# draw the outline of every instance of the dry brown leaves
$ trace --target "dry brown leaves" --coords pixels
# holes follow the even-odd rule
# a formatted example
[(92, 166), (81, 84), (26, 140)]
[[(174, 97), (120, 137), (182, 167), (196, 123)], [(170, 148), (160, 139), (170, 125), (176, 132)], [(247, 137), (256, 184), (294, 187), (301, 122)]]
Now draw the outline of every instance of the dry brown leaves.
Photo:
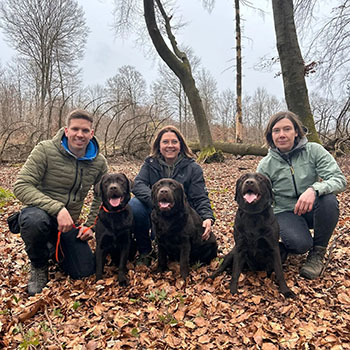
[[(95, 282), (93, 276), (78, 282), (67, 278), (54, 265), (50, 267), (50, 283), (39, 296), (29, 297), (26, 293), (28, 262), (21, 238), (9, 232), (5, 220), (8, 215), (19, 208), (19, 203), (15, 200), (2, 209), (0, 227), (0, 271), (1, 275), (0, 348), (13, 349), (80, 349), (84, 350), (105, 349), (187, 349), (200, 350), (223, 349), (259, 349), (266, 350), (289, 349), (350, 349), (350, 241), (349, 237), (350, 217), (350, 191), (339, 194), (341, 217), (333, 236), (336, 242), (328, 267), (321, 279), (309, 281), (299, 277), (298, 270), (306, 256), (290, 256), (284, 266), (287, 283), (298, 296), (295, 300), (287, 300), (278, 292), (276, 283), (262, 273), (247, 273), (240, 278), (238, 295), (232, 296), (228, 289), (230, 277), (224, 274), (213, 281), (204, 280), (219, 264), (219, 258), (209, 266), (194, 267), (187, 285), (180, 278), (178, 264), (169, 265), (171, 270), (161, 275), (152, 273), (152, 268), (129, 266), (130, 285), (125, 288), (118, 287), (116, 267), (106, 266), (104, 281)], [(203, 165), (206, 181), (216, 216), (215, 231), (219, 241), (220, 257), (232, 248), (232, 229), (236, 207), (234, 200), (235, 181), (242, 173), (255, 170), (259, 159), (254, 157), (237, 158), (228, 156), (224, 164)], [(121, 160), (110, 165), (111, 171), (124, 172), (133, 179), (142, 163)], [(19, 167), (8, 167), (2, 166), (0, 170), (1, 184), (10, 189)], [(339, 162), (345, 174), (349, 174), (350, 159), (341, 159)]]

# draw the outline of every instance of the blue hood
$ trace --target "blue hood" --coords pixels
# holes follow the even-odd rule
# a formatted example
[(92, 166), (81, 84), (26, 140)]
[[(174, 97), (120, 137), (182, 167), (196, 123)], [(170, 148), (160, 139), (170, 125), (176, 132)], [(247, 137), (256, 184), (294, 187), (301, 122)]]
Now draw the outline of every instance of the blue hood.
[[(98, 153), (98, 149), (99, 149), (97, 142), (95, 138), (92, 138), (89, 143), (87, 147), (85, 155), (82, 157), (76, 159), (81, 160), (91, 160), (95, 159)], [(66, 136), (64, 135), (62, 138), (61, 143), (65, 150), (71, 155), (76, 158), (76, 156), (69, 150), (68, 145), (68, 140)]]

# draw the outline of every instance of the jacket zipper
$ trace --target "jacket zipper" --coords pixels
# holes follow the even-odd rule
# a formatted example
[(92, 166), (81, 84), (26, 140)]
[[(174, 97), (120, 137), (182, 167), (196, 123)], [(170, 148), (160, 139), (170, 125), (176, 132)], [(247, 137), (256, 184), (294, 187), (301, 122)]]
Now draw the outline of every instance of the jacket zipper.
[(295, 173), (294, 168), (292, 164), (290, 159), (287, 159), (286, 162), (288, 163), (292, 177), (294, 187), (297, 198), (299, 197), (299, 195), (297, 189), (295, 178)]
[[(75, 178), (72, 186), (70, 190), (68, 195), (68, 199), (66, 204), (66, 208), (67, 208), (70, 201), (70, 198), (77, 181), (78, 175), (78, 168), (79, 168), (78, 164), (78, 160), (76, 160), (76, 165)], [(74, 201), (75, 199), (75, 194), (74, 196)]]
[(83, 168), (81, 168), (80, 171), (80, 180), (79, 185), (78, 185), (74, 195), (74, 201), (76, 201), (76, 198), (78, 193), (81, 189), (82, 185), (83, 172)]

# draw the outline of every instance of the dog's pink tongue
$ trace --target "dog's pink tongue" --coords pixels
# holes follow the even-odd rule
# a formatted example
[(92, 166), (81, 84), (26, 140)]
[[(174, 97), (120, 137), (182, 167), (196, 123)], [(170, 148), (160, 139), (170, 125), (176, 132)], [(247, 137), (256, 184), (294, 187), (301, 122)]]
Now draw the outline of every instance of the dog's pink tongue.
[(170, 203), (168, 202), (161, 201), (160, 203), (159, 201), (159, 205), (160, 209), (166, 209), (170, 208)]
[(246, 193), (243, 197), (248, 203), (252, 203), (256, 198), (257, 200), (257, 195), (253, 193)]
[(119, 198), (111, 198), (109, 201), (110, 205), (114, 207), (116, 207), (120, 205), (121, 201), (121, 197), (117, 197)]

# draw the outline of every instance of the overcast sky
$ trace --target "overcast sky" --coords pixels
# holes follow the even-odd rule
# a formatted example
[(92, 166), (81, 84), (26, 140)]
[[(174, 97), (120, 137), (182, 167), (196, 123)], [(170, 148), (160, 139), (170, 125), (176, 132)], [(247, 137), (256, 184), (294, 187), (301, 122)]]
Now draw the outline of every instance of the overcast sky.
[[(184, 18), (189, 24), (177, 38), (178, 42), (192, 47), (195, 55), (201, 59), (202, 66), (208, 70), (217, 82), (219, 91), (228, 88), (235, 90), (235, 70), (233, 66), (235, 62), (235, 53), (234, 0), (216, 0), (215, 9), (210, 13), (203, 9), (200, 0), (177, 0)], [(115, 37), (111, 28), (113, 21), (112, 13), (113, 5), (113, 0), (77, 0), (83, 7), (86, 15), (87, 23), (91, 31), (89, 35), (84, 59), (81, 65), (83, 69), (83, 80), (85, 85), (104, 84), (107, 79), (115, 75), (120, 67), (124, 65), (132, 65), (141, 73), (149, 85), (156, 77), (157, 65), (143, 56), (141, 48), (137, 48), (132, 40), (122, 40)], [(274, 78), (275, 73), (280, 69), (277, 65), (272, 72), (263, 73), (253, 69), (261, 57), (267, 55), (271, 57), (276, 54), (274, 28), (270, 1), (260, 1), (260, 5), (267, 12), (263, 18), (257, 11), (242, 6), (241, 10), (243, 17), (243, 70), (244, 74), (243, 87), (244, 93), (252, 95), (257, 87), (265, 87), (269, 93), (281, 98), (283, 94), (282, 77)], [(13, 53), (4, 41), (0, 33), (0, 62), (4, 66)]]

